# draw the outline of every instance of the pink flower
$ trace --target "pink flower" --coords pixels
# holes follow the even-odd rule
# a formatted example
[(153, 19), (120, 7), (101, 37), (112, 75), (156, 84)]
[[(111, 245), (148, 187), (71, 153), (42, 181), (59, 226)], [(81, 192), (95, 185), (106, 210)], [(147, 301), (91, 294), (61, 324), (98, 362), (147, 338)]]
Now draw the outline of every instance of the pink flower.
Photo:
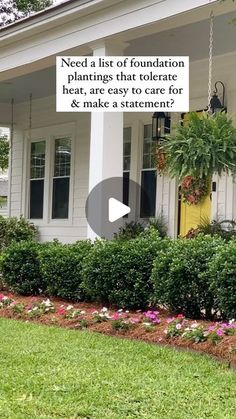
[(121, 316), (121, 315), (117, 312), (115, 313), (114, 314), (112, 317), (113, 320), (119, 320)]
[(167, 321), (167, 323), (172, 323), (175, 319), (173, 316), (172, 318), (168, 318)]
[(0, 301), (2, 301), (5, 296), (3, 295), (5, 294), (0, 294)]
[(67, 314), (66, 313), (66, 309), (64, 307), (60, 307), (58, 310), (58, 314), (63, 315)]
[(220, 329), (218, 329), (216, 333), (217, 333), (218, 336), (223, 336), (224, 334), (224, 330)]
[(130, 322), (134, 324), (138, 324), (140, 321), (140, 319), (136, 318), (132, 318), (131, 317)]
[(212, 325), (214, 326), (209, 326), (208, 329), (209, 333), (210, 332), (215, 330), (216, 326)]
[(183, 327), (182, 326), (179, 322), (177, 325), (176, 323), (176, 329), (179, 330)]

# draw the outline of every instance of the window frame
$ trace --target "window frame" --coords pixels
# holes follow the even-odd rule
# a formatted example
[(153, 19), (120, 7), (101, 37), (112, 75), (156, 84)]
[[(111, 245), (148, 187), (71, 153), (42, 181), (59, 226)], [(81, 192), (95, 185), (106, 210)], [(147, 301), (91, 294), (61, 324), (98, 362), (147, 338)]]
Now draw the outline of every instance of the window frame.
[[(131, 143), (130, 144), (130, 152), (129, 157), (130, 155), (130, 160), (129, 169), (124, 169), (124, 158), (125, 156), (123, 151), (123, 169), (122, 173), (123, 179), (124, 182), (124, 174), (127, 174), (128, 172), (129, 184), (130, 184), (131, 177), (131, 173), (132, 155), (132, 124), (123, 126), (123, 149), (124, 151), (124, 146), (125, 142), (124, 139), (125, 139), (124, 134), (125, 129), (130, 129), (130, 141), (128, 142), (126, 140), (126, 143)], [(126, 203), (124, 204), (130, 206), (130, 187), (129, 185), (128, 196), (128, 203)], [(122, 218), (128, 218), (128, 213), (127, 215)]]
[[(151, 125), (150, 120), (143, 120), (142, 123), (142, 135), (140, 135), (140, 139), (141, 143), (140, 148), (139, 167), (140, 168), (139, 173), (139, 183), (141, 187), (142, 185), (142, 172), (147, 171), (155, 171), (157, 177), (157, 170), (155, 167), (151, 168), (143, 168), (143, 158), (144, 138), (144, 129), (145, 125)], [(141, 215), (141, 193), (139, 194), (138, 205), (139, 218), (142, 220), (147, 220), (150, 218), (155, 218), (157, 214), (157, 189), (158, 183), (156, 180), (156, 184), (155, 209), (155, 213), (153, 216), (143, 217)]]
[[(31, 141), (30, 144), (29, 163), (29, 190), (28, 209), (28, 217), (33, 223), (36, 219), (36, 221), (43, 220), (44, 216), (45, 193), (45, 187), (46, 181), (45, 183), (46, 175), (46, 158), (47, 146), (46, 139), (42, 138), (43, 139), (35, 140)], [(37, 143), (41, 143), (43, 142), (45, 143), (45, 147), (44, 151), (45, 155), (44, 172), (44, 177), (40, 177), (32, 178), (31, 173), (31, 158), (32, 148), (32, 144)], [(41, 181), (43, 180), (43, 200), (42, 217), (40, 218), (32, 218), (30, 217), (31, 207), (30, 203), (31, 201), (31, 186), (32, 182), (38, 181), (42, 180)]]
[[(29, 220), (35, 223), (39, 226), (47, 225), (51, 225), (56, 227), (69, 226), (73, 225), (74, 182), (75, 160), (75, 133), (76, 123), (67, 123), (65, 124), (54, 125), (46, 127), (33, 129), (31, 133), (31, 139), (28, 130), (25, 131), (24, 140), (24, 150), (23, 157), (24, 173), (23, 180), (24, 178), (26, 187), (23, 191), (23, 197), (22, 206), (23, 212)], [(54, 161), (55, 139), (64, 138), (68, 137), (71, 141), (71, 162), (70, 171), (69, 194), (69, 201), (68, 218), (58, 219), (52, 219), (52, 201), (53, 187)], [(31, 143), (42, 141), (44, 140), (46, 144), (45, 151), (45, 161), (44, 194), (43, 217), (42, 219), (30, 219), (30, 186), (31, 176), (30, 172), (31, 166), (30, 162), (31, 158)]]
[[(72, 183), (71, 179), (72, 175), (72, 166), (73, 142), (72, 137), (68, 135), (63, 135), (57, 136), (59, 135), (54, 135), (51, 140), (52, 145), (51, 150), (52, 157), (51, 162), (51, 166), (50, 187), (50, 202), (51, 206), (50, 211), (50, 222), (54, 223), (57, 222), (63, 222), (63, 223), (69, 220), (72, 222), (72, 189)], [(52, 217), (53, 209), (53, 189), (54, 179), (61, 179), (63, 178), (69, 178), (69, 191), (68, 212), (68, 217), (66, 218), (54, 218)], [(68, 176), (55, 176), (55, 154), (56, 140), (62, 139), (66, 139), (64, 138), (70, 139), (71, 145), (70, 171), (70, 175)], [(73, 169), (74, 171), (74, 166)]]

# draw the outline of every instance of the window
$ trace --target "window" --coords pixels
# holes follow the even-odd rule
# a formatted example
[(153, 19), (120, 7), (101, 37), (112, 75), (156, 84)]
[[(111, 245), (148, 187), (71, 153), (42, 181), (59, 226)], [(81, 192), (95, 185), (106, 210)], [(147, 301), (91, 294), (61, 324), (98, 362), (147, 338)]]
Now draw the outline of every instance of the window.
[(155, 216), (156, 206), (156, 174), (154, 154), (155, 145), (155, 141), (152, 140), (152, 125), (150, 124), (144, 126), (143, 152), (143, 156), (141, 176), (141, 191), (140, 214), (140, 218), (147, 218)]
[(31, 154), (30, 177), (30, 219), (42, 219), (43, 217), (44, 191), (45, 166), (45, 145), (46, 145), (45, 141), (39, 141), (31, 143)]
[[(128, 128), (124, 128), (123, 133), (123, 202), (125, 205), (129, 205), (129, 183), (130, 175), (131, 155), (131, 127), (126, 127)], [(128, 214), (127, 216), (124, 217), (128, 217)]]
[(71, 139), (67, 138), (60, 138), (55, 140), (54, 168), (53, 184), (52, 205), (52, 219), (64, 219), (68, 218), (69, 210), (69, 198), (70, 182), (71, 160)]

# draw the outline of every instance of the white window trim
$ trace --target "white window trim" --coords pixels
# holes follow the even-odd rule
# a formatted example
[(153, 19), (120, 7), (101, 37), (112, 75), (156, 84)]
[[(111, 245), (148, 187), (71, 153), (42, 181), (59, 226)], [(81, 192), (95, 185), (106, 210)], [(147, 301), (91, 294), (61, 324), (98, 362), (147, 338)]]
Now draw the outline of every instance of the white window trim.
[[(150, 119), (148, 120), (146, 120), (146, 119), (142, 121), (142, 127), (140, 135), (140, 140), (141, 142), (140, 147), (139, 166), (139, 183), (141, 187), (142, 176), (142, 172), (145, 171), (151, 171), (156, 170), (156, 176), (157, 174), (157, 169), (153, 168), (143, 168), (143, 150), (144, 130), (144, 126), (147, 125), (151, 125)], [(140, 220), (146, 220), (153, 217), (141, 217), (141, 196), (139, 196), (138, 202), (138, 206), (139, 216)], [(158, 216), (157, 215), (157, 197), (158, 189), (157, 191), (158, 186), (158, 182), (156, 182), (156, 192), (155, 209), (155, 213), (154, 217)]]
[[(39, 226), (55, 226), (53, 227), (71, 226), (73, 223), (74, 181), (75, 159), (75, 135), (76, 123), (68, 123), (33, 129), (31, 133), (31, 141), (29, 138), (29, 130), (24, 131), (25, 150), (24, 155), (26, 164), (25, 165), (25, 170), (24, 177), (26, 186), (25, 191), (25, 204), (24, 202), (25, 210), (25, 216), (34, 223)], [(54, 155), (55, 139), (60, 138), (64, 138), (67, 137), (71, 139), (71, 160), (70, 181), (69, 204), (69, 209), (68, 218), (64, 219), (52, 219), (52, 191), (54, 167)], [(31, 142), (41, 141), (45, 139), (46, 145), (45, 171), (44, 202), (43, 219), (29, 219), (30, 177), (30, 164)]]

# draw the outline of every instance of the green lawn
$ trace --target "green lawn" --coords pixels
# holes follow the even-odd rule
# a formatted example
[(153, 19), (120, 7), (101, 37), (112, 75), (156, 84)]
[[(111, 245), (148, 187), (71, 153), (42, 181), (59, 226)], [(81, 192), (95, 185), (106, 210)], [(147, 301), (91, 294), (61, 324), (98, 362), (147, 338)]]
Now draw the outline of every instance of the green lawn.
[(1, 342), (0, 347), (0, 418), (20, 419), (57, 418), (85, 418), (108, 419), (112, 418), (185, 419), (219, 418), (226, 419), (236, 418), (236, 374), (214, 361), (204, 356), (180, 352), (144, 343), (102, 336), (91, 332), (73, 331), (3, 319), (0, 319)]

